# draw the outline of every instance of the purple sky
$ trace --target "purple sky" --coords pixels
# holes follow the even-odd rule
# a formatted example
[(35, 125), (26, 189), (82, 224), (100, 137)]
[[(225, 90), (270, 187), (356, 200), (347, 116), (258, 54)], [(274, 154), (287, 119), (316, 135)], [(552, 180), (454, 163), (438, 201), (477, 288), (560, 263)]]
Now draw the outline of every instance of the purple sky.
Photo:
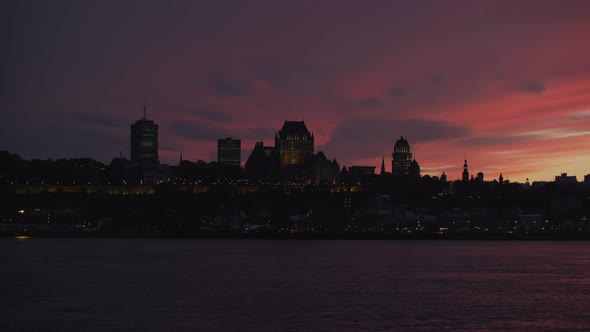
[(216, 139), (228, 136), (241, 138), (244, 162), (257, 140), (272, 146), (274, 134), (286, 120), (304, 120), (316, 138), (316, 148), (342, 164), (379, 166), (383, 155), (389, 161), (396, 138), (406, 136), (425, 174), (439, 175), (445, 170), (451, 180), (459, 177), (465, 155), (473, 173), (484, 171), (488, 180), (501, 174), (512, 180), (547, 180), (563, 171), (580, 177), (590, 172), (590, 1), (153, 1), (8, 1), (3, 1), (0, 16), (3, 50), (0, 54), (0, 147), (28, 158), (91, 157), (107, 163), (121, 151), (128, 156), (130, 124), (139, 118), (146, 103), (149, 117), (160, 125), (161, 161), (176, 164), (181, 151), (185, 159), (210, 161), (216, 159)]

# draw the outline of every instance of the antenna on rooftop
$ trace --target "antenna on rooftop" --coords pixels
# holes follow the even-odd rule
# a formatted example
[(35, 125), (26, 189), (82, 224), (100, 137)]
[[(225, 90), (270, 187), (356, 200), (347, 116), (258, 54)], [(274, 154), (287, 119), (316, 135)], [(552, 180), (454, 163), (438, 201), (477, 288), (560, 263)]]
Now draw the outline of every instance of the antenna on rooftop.
[(143, 119), (146, 119), (146, 106), (144, 103), (143, 114)]

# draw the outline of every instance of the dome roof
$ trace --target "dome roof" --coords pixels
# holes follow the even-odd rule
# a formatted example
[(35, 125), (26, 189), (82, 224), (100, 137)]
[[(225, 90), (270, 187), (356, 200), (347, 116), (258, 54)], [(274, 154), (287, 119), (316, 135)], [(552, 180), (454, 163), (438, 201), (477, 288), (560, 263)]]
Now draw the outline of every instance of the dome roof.
[(409, 144), (407, 140), (406, 140), (402, 135), (400, 139), (396, 141), (395, 146), (396, 147), (409, 147)]

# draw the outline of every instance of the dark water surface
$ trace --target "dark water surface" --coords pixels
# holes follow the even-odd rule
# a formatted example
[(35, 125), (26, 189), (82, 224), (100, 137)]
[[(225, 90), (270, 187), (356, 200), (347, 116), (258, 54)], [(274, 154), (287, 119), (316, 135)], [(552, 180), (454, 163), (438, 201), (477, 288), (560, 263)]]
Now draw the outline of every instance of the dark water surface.
[(465, 242), (425, 241), (348, 241), (153, 239), (18, 239), (0, 238), (0, 331), (111, 331), (320, 330), (344, 331), (361, 330), (590, 330), (590, 242)]

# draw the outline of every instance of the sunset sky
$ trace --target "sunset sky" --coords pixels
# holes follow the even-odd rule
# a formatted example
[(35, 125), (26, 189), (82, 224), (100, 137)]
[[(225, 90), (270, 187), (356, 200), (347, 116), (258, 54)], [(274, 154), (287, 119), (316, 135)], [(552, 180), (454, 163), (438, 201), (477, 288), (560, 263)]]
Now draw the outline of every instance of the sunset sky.
[(143, 105), (147, 104), (147, 115), (160, 125), (160, 161), (176, 165), (181, 151), (185, 160), (216, 160), (216, 139), (228, 136), (242, 139), (242, 161), (246, 160), (257, 140), (270, 145), (285, 120), (304, 120), (315, 136), (317, 149), (345, 166), (360, 165), (379, 166), (384, 156), (388, 172), (394, 143), (402, 135), (408, 140), (424, 174), (440, 175), (444, 170), (451, 180), (459, 178), (465, 156), (473, 173), (484, 172), (488, 181), (502, 174), (511, 181), (549, 180), (564, 171), (579, 178), (590, 172), (590, 1), (335, 1), (252, 1), (73, 1), (2, 1), (0, 12), (2, 51), (0, 55), (0, 148), (28, 158), (92, 157), (107, 163), (121, 152), (129, 156), (129, 125), (142, 116)]

